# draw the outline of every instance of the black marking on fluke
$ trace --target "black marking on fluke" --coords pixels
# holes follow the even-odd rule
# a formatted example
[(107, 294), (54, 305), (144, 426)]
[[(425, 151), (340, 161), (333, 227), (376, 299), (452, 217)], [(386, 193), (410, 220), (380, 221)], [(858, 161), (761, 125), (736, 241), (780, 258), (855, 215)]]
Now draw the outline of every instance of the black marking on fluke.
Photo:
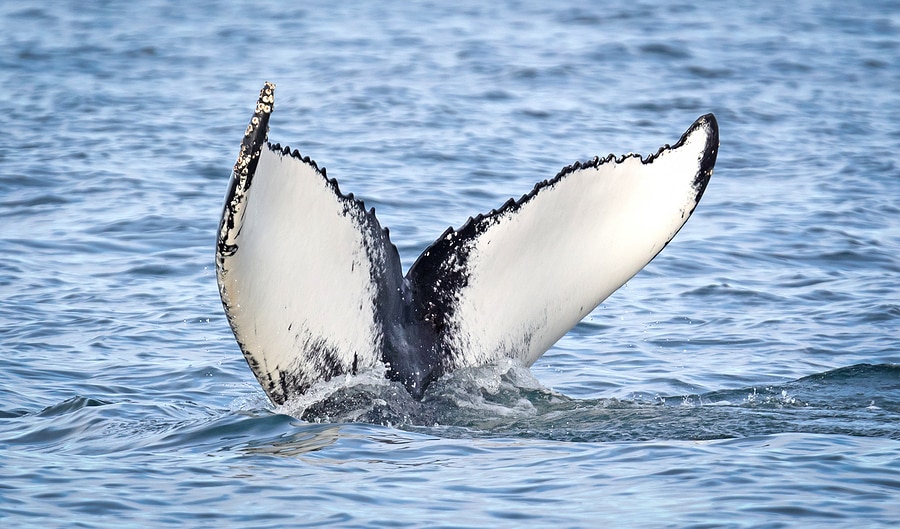
[(227, 244), (225, 234), (235, 227), (238, 202), (241, 198), (237, 190), (242, 189), (244, 193), (250, 186), (258, 164), (261, 150), (267, 143), (268, 125), (269, 118), (274, 108), (274, 84), (265, 83), (257, 102), (255, 112), (248, 125), (241, 143), (239, 156), (234, 166), (219, 230), (217, 258), (233, 254), (237, 249)]
[[(295, 160), (313, 169), (330, 188), (347, 218), (362, 230), (363, 250), (370, 266), (370, 284), (375, 286), (371, 301), (376, 308), (373, 323), (382, 348), (374, 352), (387, 367), (387, 377), (402, 383), (413, 396), (420, 399), (429, 384), (447, 371), (460, 367), (463, 354), (453, 340), (458, 330), (454, 318), (460, 294), (472, 280), (469, 262), (479, 238), (502, 219), (513, 218), (524, 207), (571, 175), (608, 164), (622, 164), (629, 158), (639, 158), (642, 164), (651, 164), (665, 153), (682, 147), (693, 133), (702, 128), (708, 133), (692, 184), (696, 197), (690, 210), (681, 214), (685, 220), (693, 211), (705, 190), (713, 171), (719, 144), (717, 123), (712, 113), (699, 117), (673, 146), (665, 146), (646, 158), (633, 154), (618, 157), (611, 155), (565, 166), (554, 178), (540, 182), (528, 193), (516, 200), (511, 198), (499, 208), (470, 218), (458, 229), (449, 228), (419, 256), (406, 275), (402, 274), (399, 255), (387, 228), (382, 228), (376, 217), (374, 208), (367, 210), (363, 201), (341, 191), (336, 179), (327, 177), (325, 169), (299, 151), (267, 142), (268, 122), (274, 106), (274, 84), (266, 83), (262, 90), (253, 116), (244, 136), (229, 186), (219, 229), (217, 245), (217, 273), (223, 304), (237, 341), (249, 365), (270, 398), (278, 404), (306, 391), (313, 383), (344, 374), (354, 374), (364, 368), (367, 351), (336, 350), (329, 336), (305, 336), (298, 353), (306, 356), (307, 373), (284, 365), (268, 365), (264, 351), (249, 350), (239, 328), (249, 316), (240, 314), (225, 279), (229, 277), (228, 261), (240, 251), (239, 237), (247, 200), (263, 149)], [(304, 331), (302, 323), (291, 320), (286, 330), (299, 338)], [(485, 325), (490, 325), (490, 315), (485, 315)], [(350, 256), (349, 268), (354, 269), (355, 263)], [(365, 308), (363, 295), (358, 308)], [(233, 285), (242, 286), (239, 278)]]

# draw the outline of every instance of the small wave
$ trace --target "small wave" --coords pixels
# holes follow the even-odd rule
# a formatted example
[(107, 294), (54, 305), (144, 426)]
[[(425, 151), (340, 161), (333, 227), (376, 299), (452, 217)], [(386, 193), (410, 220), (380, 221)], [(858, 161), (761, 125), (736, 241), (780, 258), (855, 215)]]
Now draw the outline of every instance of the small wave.
[(48, 406), (36, 415), (40, 417), (52, 417), (67, 414), (88, 407), (104, 406), (112, 403), (97, 399), (79, 396), (76, 396), (54, 405)]

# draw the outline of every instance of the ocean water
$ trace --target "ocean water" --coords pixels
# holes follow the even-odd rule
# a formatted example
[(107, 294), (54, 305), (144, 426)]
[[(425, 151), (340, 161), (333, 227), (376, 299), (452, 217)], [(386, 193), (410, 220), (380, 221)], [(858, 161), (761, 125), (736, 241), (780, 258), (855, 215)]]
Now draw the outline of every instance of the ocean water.
[[(0, 3), (0, 250), (0, 527), (894, 527), (900, 520), (900, 7), (896, 2), (596, 2), (311, 3), (247, 2), (56, 2)], [(530, 370), (509, 363), (462, 371), (436, 385), (421, 404), (372, 373), (330, 381), (298, 401), (276, 409), (268, 402), (238, 350), (220, 306), (213, 265), (215, 234), (227, 181), (259, 89), (266, 79), (279, 85), (269, 139), (301, 149), (379, 213), (408, 266), (441, 231), (524, 193), (565, 165), (612, 152), (650, 153), (676, 139), (701, 113), (716, 113), (722, 144), (714, 177), (692, 219), (660, 256), (545, 354)]]

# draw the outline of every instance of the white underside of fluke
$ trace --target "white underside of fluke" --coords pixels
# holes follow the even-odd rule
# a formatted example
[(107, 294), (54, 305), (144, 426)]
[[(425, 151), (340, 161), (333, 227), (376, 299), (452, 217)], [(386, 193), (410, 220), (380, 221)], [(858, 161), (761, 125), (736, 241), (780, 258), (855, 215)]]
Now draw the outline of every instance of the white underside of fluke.
[(707, 131), (700, 127), (679, 149), (664, 151), (647, 164), (637, 155), (576, 170), (541, 191), (517, 210), (498, 215), (481, 236), (472, 241), (466, 265), (469, 284), (460, 290), (452, 319), (455, 333), (450, 337), (458, 354), (457, 366), (476, 365), (510, 355), (529, 366), (586, 315), (645, 266), (681, 228), (697, 204), (698, 192), (694, 183), (707, 141)]
[(231, 180), (219, 232), (216, 263), (220, 292), (228, 318), (246, 360), (271, 399), (280, 404), (321, 381), (388, 363), (386, 373), (417, 396), (435, 377), (454, 369), (514, 358), (529, 366), (600, 303), (652, 260), (681, 228), (695, 208), (712, 173), (718, 147), (718, 130), (713, 115), (700, 117), (673, 147), (666, 146), (646, 159), (636, 155), (598, 159), (564, 168), (554, 179), (537, 184), (532, 192), (439, 237), (417, 260), (403, 279), (396, 249), (371, 212), (351, 195), (343, 195), (311, 159), (267, 143), (268, 119), (274, 104), (274, 85), (265, 84)]
[(258, 375), (266, 379), (267, 392), (282, 391), (288, 374), (304, 386), (314, 383), (328, 372), (329, 376), (374, 366), (380, 359), (382, 335), (376, 316), (376, 286), (373, 281), (372, 262), (366, 253), (365, 232), (356, 212), (336, 197), (330, 183), (312, 166), (269, 148), (262, 148), (252, 184), (245, 194), (244, 212), (234, 242), (238, 249), (225, 263), (221, 279), (232, 326), (245, 354)]

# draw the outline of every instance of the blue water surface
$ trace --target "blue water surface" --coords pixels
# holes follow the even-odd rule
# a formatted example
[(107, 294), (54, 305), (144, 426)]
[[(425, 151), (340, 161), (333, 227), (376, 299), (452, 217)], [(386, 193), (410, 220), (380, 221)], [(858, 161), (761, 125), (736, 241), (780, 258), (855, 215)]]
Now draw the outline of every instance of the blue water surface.
[[(709, 2), (477, 2), (376, 4), (360, 2), (56, 2), (0, 3), (0, 219), (0, 524), (4, 527), (890, 527), (900, 518), (900, 90), (900, 4), (890, 1)], [(422, 403), (413, 401), (373, 373), (333, 380), (300, 402), (276, 408), (269, 403), (241, 355), (223, 314), (215, 283), (214, 241), (227, 181), (259, 90), (266, 79), (278, 85), (270, 138), (309, 154), (349, 191), (374, 206), (408, 266), (443, 230), (519, 196), (572, 162), (612, 153), (651, 153), (677, 138), (700, 114), (716, 113), (722, 141), (714, 177), (691, 221), (657, 259), (583, 321), (528, 370), (510, 363), (461, 371), (437, 384)]]

